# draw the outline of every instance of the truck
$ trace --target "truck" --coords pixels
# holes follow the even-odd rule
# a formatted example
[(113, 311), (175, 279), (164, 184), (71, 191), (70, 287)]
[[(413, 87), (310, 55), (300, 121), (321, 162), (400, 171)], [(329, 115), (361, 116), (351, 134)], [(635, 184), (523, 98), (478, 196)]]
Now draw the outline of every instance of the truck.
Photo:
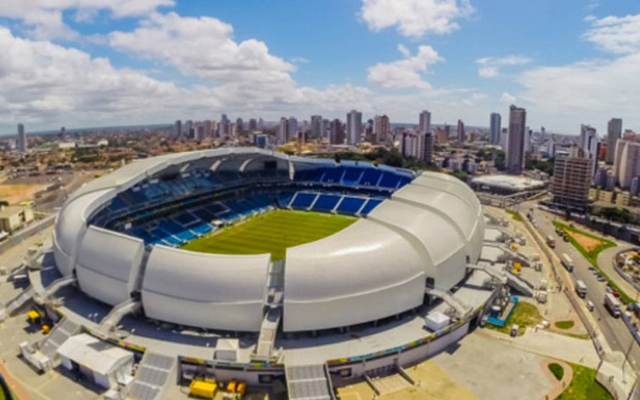
[(614, 318), (619, 318), (621, 314), (621, 307), (619, 301), (610, 293), (606, 293), (605, 296), (604, 300), (604, 304), (605, 306)]
[(550, 234), (548, 237), (547, 235), (547, 244), (550, 248), (554, 249), (556, 245), (555, 240)]
[(572, 259), (565, 253), (563, 253), (561, 257), (561, 260), (563, 265), (567, 271), (572, 272), (574, 267)]
[(578, 280), (576, 281), (575, 290), (579, 297), (584, 298), (586, 297), (587, 291), (587, 287), (585, 283), (581, 280)]

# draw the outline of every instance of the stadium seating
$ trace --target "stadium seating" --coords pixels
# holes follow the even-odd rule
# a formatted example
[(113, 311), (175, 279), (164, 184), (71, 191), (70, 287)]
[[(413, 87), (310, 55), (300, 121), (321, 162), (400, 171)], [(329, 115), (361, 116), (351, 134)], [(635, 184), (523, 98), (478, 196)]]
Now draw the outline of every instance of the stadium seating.
[(308, 209), (313, 203), (318, 195), (316, 193), (312, 193), (298, 192), (294, 197), (291, 203), (291, 207), (295, 209)]
[(382, 175), (382, 172), (378, 170), (369, 168), (365, 170), (363, 175), (359, 182), (359, 185), (366, 186), (377, 186), (380, 179)]
[(370, 198), (360, 212), (360, 215), (366, 216), (369, 213), (384, 200), (382, 199), (378, 199)]
[(340, 203), (336, 211), (337, 213), (341, 214), (352, 215), (356, 215), (368, 199), (364, 198), (356, 197), (351, 197), (345, 196)]
[(182, 225), (184, 226), (188, 226), (196, 222), (197, 222), (197, 218), (191, 214), (187, 212), (176, 214), (173, 218)]
[[(92, 222), (100, 226), (115, 225), (129, 234), (141, 238), (148, 244), (162, 244), (170, 246), (178, 246), (217, 229), (211, 222), (218, 220), (230, 222), (276, 207), (359, 216), (365, 216), (393, 191), (411, 182), (410, 174), (398, 173), (393, 170), (365, 164), (347, 163), (337, 166), (327, 163), (312, 169), (295, 171), (292, 182), (287, 170), (259, 170), (242, 173), (235, 171), (192, 170), (186, 173), (151, 179), (125, 191), (113, 199), (107, 207), (94, 217)], [(251, 183), (272, 182), (276, 179), (283, 180), (272, 188), (261, 186), (255, 191), (235, 192), (240, 185), (243, 191)], [(220, 191), (220, 196), (202, 197), (225, 187), (230, 190)], [(125, 210), (128, 214), (126, 225), (120, 214)], [(175, 213), (167, 215), (167, 209), (175, 209)], [(208, 198), (214, 199), (207, 203)]]
[(341, 196), (329, 194), (320, 194), (314, 204), (312, 209), (313, 211), (330, 212), (334, 209), (340, 200)]
[(345, 168), (345, 172), (342, 178), (342, 183), (346, 185), (357, 185), (365, 171), (366, 170), (362, 168), (358, 168), (348, 167), (350, 168)]

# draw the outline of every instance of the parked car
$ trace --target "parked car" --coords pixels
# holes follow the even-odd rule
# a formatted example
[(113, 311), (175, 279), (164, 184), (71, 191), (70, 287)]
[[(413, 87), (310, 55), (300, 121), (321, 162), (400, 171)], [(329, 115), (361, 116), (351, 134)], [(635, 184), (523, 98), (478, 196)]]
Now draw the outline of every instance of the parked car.
[(611, 293), (612, 293), (614, 297), (619, 298), (620, 296), (620, 295), (616, 290), (612, 290)]
[(599, 274), (598, 273), (597, 279), (599, 282), (603, 282), (607, 280), (606, 279), (603, 275)]

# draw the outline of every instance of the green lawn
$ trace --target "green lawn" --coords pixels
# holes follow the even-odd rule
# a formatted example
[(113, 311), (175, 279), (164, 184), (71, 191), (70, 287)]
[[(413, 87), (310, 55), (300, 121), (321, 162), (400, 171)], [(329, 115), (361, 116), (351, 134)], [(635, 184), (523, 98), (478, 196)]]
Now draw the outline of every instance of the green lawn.
[(608, 282), (620, 295), (621, 300), (625, 303), (632, 303), (633, 299), (620, 289), (598, 265), (597, 260), (599, 253), (611, 247), (616, 247), (615, 243), (594, 235), (559, 222), (553, 222), (554, 226), (565, 231), (575, 232), (597, 240), (600, 240), (603, 244), (588, 252), (568, 234), (569, 240), (572, 244), (606, 279)]
[(565, 390), (556, 400), (612, 400), (613, 398), (605, 388), (595, 381), (596, 370), (575, 364), (568, 363), (571, 367), (573, 371), (573, 377), (571, 383)]
[(186, 250), (209, 253), (224, 254), (261, 254), (270, 253), (274, 261), (284, 259), (287, 248), (315, 241), (340, 231), (355, 222), (358, 218), (323, 213), (283, 210), (276, 210), (252, 218), (242, 223), (228, 227), (188, 243), (181, 248)]
[(548, 368), (558, 381), (562, 380), (564, 376), (564, 369), (560, 364), (556, 363), (552, 363), (548, 365)]
[(490, 329), (496, 330), (503, 333), (508, 334), (510, 333), (512, 325), (516, 324), (519, 328), (518, 335), (524, 334), (527, 326), (534, 326), (540, 323), (543, 319), (536, 306), (530, 303), (520, 301), (504, 326), (500, 327), (489, 324), (485, 325)]
[(564, 330), (573, 328), (575, 324), (575, 322), (571, 320), (567, 320), (565, 321), (558, 321), (555, 323), (555, 327), (559, 329), (564, 329)]

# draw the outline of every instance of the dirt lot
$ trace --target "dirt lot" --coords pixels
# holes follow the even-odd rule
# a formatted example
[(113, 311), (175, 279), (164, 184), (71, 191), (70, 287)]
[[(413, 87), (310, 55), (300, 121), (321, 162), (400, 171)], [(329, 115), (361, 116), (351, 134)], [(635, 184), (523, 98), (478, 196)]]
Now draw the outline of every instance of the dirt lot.
[(7, 201), (11, 204), (17, 204), (23, 201), (32, 200), (35, 194), (41, 190), (42, 190), (51, 183), (46, 182), (22, 183), (8, 181), (4, 178), (0, 178), (0, 199)]
[(567, 230), (566, 233), (579, 243), (587, 252), (591, 252), (604, 243), (600, 240), (598, 240), (578, 233)]
[[(416, 385), (412, 386), (399, 375), (395, 375), (377, 380), (376, 384), (383, 389), (379, 400), (479, 400), (475, 396), (451, 378), (433, 362), (428, 361), (411, 368), (405, 371), (416, 381)], [(369, 400), (374, 398), (375, 394), (365, 381), (342, 388), (337, 388), (340, 400)], [(395, 383), (400, 380), (406, 383), (404, 385), (392, 384), (392, 379)], [(398, 388), (395, 390), (383, 390), (391, 387)]]

